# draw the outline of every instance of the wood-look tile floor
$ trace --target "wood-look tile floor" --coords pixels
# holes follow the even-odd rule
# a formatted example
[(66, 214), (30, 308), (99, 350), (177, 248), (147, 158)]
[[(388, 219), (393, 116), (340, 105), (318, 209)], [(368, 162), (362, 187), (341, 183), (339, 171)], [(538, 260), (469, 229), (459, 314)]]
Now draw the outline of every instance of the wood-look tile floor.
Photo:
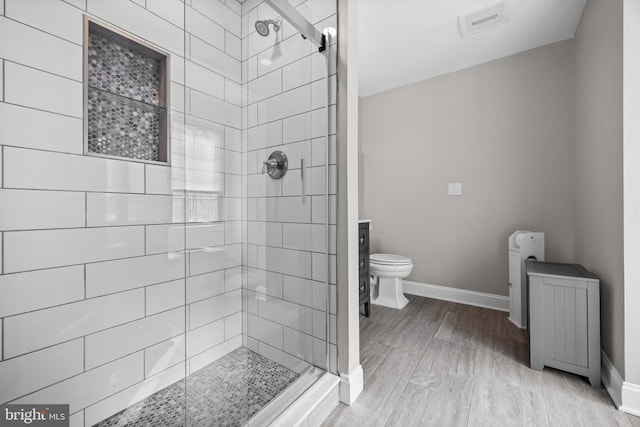
[(507, 313), (481, 308), (408, 295), (409, 303), (402, 311), (372, 305), (370, 318), (360, 316), (360, 339), (361, 361), (364, 372), (364, 390), (353, 406), (341, 405), (332, 412), (323, 425), (368, 427), (385, 426), (597, 426), (640, 426), (640, 419), (618, 411), (604, 388), (592, 388), (586, 378), (548, 368), (538, 372), (529, 368), (529, 348), (526, 334), (507, 321)]

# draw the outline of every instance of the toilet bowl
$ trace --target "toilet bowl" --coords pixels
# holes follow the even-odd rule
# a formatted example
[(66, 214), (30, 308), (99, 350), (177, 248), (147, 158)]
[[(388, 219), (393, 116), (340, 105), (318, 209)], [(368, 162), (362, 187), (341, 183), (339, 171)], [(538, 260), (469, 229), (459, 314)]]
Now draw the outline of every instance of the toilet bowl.
[(372, 254), (370, 257), (370, 272), (372, 277), (371, 286), (371, 302), (374, 304), (399, 309), (403, 308), (409, 301), (403, 294), (403, 278), (406, 278), (411, 273), (413, 266), (412, 260), (406, 257), (389, 254)]

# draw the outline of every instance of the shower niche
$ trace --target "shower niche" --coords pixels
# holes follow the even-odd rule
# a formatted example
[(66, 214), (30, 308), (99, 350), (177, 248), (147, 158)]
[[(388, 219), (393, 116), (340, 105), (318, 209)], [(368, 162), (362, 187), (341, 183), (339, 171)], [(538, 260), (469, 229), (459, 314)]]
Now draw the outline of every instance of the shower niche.
[(169, 54), (85, 16), (84, 37), (84, 54), (85, 154), (129, 159), (139, 161), (169, 163), (168, 110)]

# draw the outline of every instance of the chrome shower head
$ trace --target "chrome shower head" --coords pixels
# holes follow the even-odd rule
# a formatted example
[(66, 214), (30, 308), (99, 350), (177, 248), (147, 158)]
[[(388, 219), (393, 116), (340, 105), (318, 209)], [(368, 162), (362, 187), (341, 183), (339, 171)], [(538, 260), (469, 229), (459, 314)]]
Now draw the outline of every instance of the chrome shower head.
[(256, 30), (261, 36), (266, 37), (269, 33), (269, 29), (268, 24), (265, 22), (267, 21), (259, 20), (255, 22), (255, 26)]
[(278, 32), (281, 26), (280, 21), (274, 20), (258, 20), (255, 24), (256, 31), (262, 36), (265, 37), (269, 35), (269, 24), (273, 25), (274, 32)]

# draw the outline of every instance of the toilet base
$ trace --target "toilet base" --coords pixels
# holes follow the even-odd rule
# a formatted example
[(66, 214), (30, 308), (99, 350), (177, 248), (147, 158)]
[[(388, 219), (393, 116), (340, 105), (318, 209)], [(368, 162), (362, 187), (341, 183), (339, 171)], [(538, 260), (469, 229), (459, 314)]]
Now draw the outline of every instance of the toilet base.
[(388, 307), (397, 309), (401, 309), (407, 305), (409, 301), (403, 294), (403, 282), (401, 278), (379, 277), (374, 280), (371, 287), (371, 303), (376, 305)]

